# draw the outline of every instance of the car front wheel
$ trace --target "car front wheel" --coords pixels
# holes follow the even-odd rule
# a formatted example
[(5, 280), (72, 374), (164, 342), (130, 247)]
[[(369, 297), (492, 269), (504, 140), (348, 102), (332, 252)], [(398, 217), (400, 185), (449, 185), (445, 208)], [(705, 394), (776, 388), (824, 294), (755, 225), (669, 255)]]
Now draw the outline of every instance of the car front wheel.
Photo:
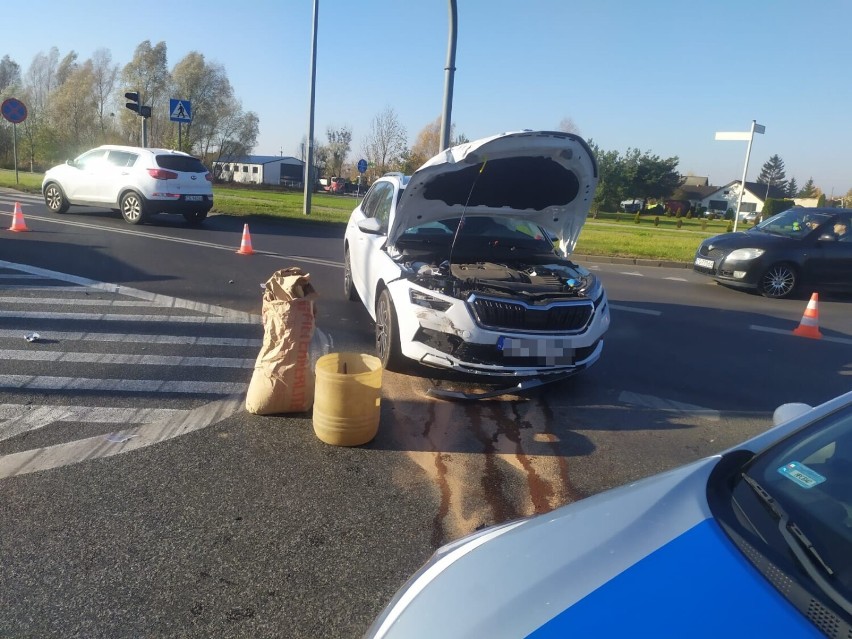
[(346, 247), (344, 257), (344, 295), (348, 301), (357, 301), (359, 298), (358, 294), (353, 284), (349, 249)]
[(142, 223), (145, 218), (145, 204), (141, 196), (134, 192), (128, 192), (122, 196), (120, 203), (120, 208), (122, 215), (126, 222), (135, 225)]
[(392, 370), (399, 367), (401, 360), (398, 331), (395, 310), (388, 289), (383, 289), (380, 293), (376, 308), (376, 324), (375, 328), (376, 344), (376, 352), (384, 368)]
[(797, 275), (792, 265), (782, 263), (770, 266), (761, 277), (758, 284), (758, 289), (761, 294), (770, 298), (784, 298), (789, 296), (794, 292), (797, 282)]
[(44, 196), (45, 202), (50, 211), (54, 213), (61, 214), (67, 212), (69, 204), (63, 193), (61, 188), (55, 184), (49, 184), (44, 191)]

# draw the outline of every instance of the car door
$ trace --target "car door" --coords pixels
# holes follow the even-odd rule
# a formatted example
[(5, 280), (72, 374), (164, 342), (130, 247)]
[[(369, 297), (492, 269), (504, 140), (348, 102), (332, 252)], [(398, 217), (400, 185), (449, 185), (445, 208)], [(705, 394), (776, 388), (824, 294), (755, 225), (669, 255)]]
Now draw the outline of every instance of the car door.
[(94, 197), (101, 203), (118, 206), (118, 197), (123, 188), (132, 182), (132, 168), (138, 158), (138, 154), (127, 151), (113, 150), (109, 151), (103, 173), (99, 178), (98, 190)]
[(73, 169), (69, 171), (67, 179), (63, 180), (62, 187), (69, 201), (89, 203), (96, 201), (93, 196), (97, 191), (98, 185), (105, 169), (107, 149), (95, 149), (77, 157), (71, 165)]
[[(811, 261), (811, 269), (814, 283), (827, 288), (852, 290), (852, 238), (849, 234), (840, 238), (834, 235), (833, 230), (835, 221), (842, 220), (846, 222), (848, 228), (852, 228), (852, 217), (848, 214), (840, 214), (822, 228), (816, 254)], [(822, 239), (832, 235), (834, 239)]]
[(378, 275), (381, 271), (381, 263), (388, 258), (381, 249), (386, 241), (386, 234), (394, 197), (394, 186), (389, 182), (377, 182), (370, 189), (360, 207), (360, 214), (353, 215), (352, 223), (357, 224), (361, 221), (373, 218), (379, 222), (380, 234), (368, 233), (358, 229), (353, 236), (355, 240), (350, 245), (350, 262), (352, 269), (352, 281), (366, 307), (371, 310), (375, 305), (375, 292)]

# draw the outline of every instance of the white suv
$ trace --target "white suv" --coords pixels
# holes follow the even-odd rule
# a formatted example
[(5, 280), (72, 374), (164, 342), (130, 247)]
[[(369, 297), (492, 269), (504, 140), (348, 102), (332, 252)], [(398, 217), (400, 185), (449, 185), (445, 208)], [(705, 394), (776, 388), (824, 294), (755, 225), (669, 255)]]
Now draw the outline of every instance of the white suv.
[(181, 213), (189, 223), (196, 224), (203, 222), (213, 205), (212, 176), (199, 159), (185, 153), (171, 150), (109, 145), (96, 148), (47, 171), (42, 184), (42, 191), (47, 207), (54, 213), (65, 213), (71, 205), (107, 207), (120, 212), (129, 224), (141, 224), (150, 215), (160, 213)]

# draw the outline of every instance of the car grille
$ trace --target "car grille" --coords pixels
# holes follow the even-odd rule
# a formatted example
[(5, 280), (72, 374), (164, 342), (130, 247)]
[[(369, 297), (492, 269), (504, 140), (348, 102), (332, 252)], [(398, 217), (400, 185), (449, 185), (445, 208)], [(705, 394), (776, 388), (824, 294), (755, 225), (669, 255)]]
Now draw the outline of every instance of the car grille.
[(716, 248), (709, 251), (705, 245), (701, 245), (699, 248), (698, 253), (703, 257), (709, 258), (714, 260), (725, 255), (725, 253), (723, 250)]
[(526, 304), (522, 302), (474, 296), (467, 301), (478, 324), (484, 328), (528, 332), (547, 332), (552, 333), (579, 332), (586, 327), (593, 313), (594, 307), (591, 301), (563, 303), (539, 306)]

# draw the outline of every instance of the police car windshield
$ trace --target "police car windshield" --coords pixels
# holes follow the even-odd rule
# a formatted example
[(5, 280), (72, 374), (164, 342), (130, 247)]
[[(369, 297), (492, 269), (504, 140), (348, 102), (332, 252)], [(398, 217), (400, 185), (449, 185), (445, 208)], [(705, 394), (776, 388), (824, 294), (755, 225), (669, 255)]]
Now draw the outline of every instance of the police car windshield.
[(852, 407), (831, 415), (758, 455), (745, 470), (778, 504), (782, 513), (786, 513), (818, 552), (825, 565), (830, 566), (825, 577), (826, 583), (847, 602), (852, 601)]

